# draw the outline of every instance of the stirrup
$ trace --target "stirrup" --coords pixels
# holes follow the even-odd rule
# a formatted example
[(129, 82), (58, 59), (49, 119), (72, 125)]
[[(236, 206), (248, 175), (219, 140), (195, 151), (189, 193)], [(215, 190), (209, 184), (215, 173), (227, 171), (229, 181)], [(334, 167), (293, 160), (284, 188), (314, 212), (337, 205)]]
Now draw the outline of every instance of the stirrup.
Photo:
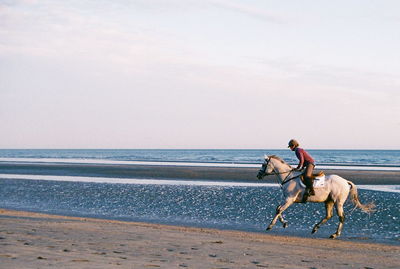
[(305, 193), (303, 195), (301, 203), (306, 203), (309, 196), (310, 196), (309, 192), (310, 191), (306, 189)]

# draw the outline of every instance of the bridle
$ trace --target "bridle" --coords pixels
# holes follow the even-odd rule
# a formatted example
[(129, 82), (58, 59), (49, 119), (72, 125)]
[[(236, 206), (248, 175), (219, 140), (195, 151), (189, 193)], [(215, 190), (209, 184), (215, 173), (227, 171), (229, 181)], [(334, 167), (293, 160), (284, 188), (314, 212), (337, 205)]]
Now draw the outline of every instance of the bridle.
[[(270, 173), (265, 172), (270, 162), (270, 159), (273, 157), (269, 157), (266, 161), (267, 162), (263, 163), (262, 167), (259, 172), (259, 175), (261, 172), (263, 176), (267, 176), (274, 175), (279, 176), (277, 175), (288, 173), (288, 175), (281, 181), (278, 180), (278, 182), (282, 188), (283, 186), (283, 185), (296, 178), (300, 177), (301, 174), (298, 175), (290, 178), (289, 177), (295, 169), (291, 168), (289, 171), (279, 172), (275, 171), (275, 167), (273, 166), (272, 168), (272, 172)], [(272, 166), (274, 164), (272, 162), (271, 164)]]

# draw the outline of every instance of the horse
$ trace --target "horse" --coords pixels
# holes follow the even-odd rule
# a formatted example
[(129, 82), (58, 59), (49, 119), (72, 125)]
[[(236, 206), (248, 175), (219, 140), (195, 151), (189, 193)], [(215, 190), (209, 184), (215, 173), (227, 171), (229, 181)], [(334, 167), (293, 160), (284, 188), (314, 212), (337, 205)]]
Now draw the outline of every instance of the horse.
[[(333, 239), (339, 237), (342, 231), (345, 218), (343, 206), (349, 195), (355, 207), (360, 209), (366, 213), (374, 212), (374, 203), (362, 204), (359, 199), (356, 185), (352, 182), (345, 179), (337, 175), (326, 175), (323, 187), (315, 187), (315, 195), (307, 197), (307, 202), (321, 203), (325, 203), (326, 216), (313, 227), (312, 234), (316, 233), (322, 224), (326, 223), (333, 216), (333, 206), (335, 206), (337, 214), (339, 218), (339, 223), (336, 232), (329, 236)], [(285, 198), (283, 202), (278, 206), (274, 217), (266, 230), (271, 230), (279, 218), (285, 229), (288, 225), (281, 214), (294, 203), (301, 203), (306, 189), (301, 180), (302, 172), (294, 169), (287, 163), (277, 156), (273, 155), (264, 157), (265, 160), (257, 175), (257, 179), (261, 179), (265, 176), (274, 175), (277, 177)]]

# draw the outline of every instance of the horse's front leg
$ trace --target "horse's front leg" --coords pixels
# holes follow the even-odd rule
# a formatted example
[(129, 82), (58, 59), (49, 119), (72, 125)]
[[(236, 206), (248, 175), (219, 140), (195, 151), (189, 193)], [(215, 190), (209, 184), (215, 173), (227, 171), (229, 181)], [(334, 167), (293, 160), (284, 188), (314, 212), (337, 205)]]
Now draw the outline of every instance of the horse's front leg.
[(283, 227), (283, 228), (287, 228), (288, 226), (288, 222), (284, 220), (283, 216), (281, 215), (283, 214), (279, 215), (279, 221), (282, 223)]
[[(279, 218), (282, 222), (282, 219), (284, 224), (285, 222), (281, 215), (288, 207), (294, 203), (294, 199), (292, 198), (288, 198), (284, 201), (286, 202), (282, 204), (277, 207), (275, 216), (274, 217), (270, 224), (267, 228), (266, 230), (270, 230), (276, 223), (278, 219)], [(285, 227), (285, 224), (284, 225)]]

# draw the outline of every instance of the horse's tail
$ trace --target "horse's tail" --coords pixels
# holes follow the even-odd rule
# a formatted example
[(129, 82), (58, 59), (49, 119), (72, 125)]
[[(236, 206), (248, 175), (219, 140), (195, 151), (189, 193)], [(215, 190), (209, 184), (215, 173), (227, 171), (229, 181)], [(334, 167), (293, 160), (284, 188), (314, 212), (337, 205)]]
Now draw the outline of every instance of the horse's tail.
[(352, 203), (356, 206), (354, 207), (360, 208), (363, 212), (368, 213), (374, 212), (375, 204), (372, 202), (371, 202), (367, 204), (362, 204), (359, 200), (359, 198), (357, 188), (355, 184), (350, 181), (347, 181), (350, 186), (350, 195)]

